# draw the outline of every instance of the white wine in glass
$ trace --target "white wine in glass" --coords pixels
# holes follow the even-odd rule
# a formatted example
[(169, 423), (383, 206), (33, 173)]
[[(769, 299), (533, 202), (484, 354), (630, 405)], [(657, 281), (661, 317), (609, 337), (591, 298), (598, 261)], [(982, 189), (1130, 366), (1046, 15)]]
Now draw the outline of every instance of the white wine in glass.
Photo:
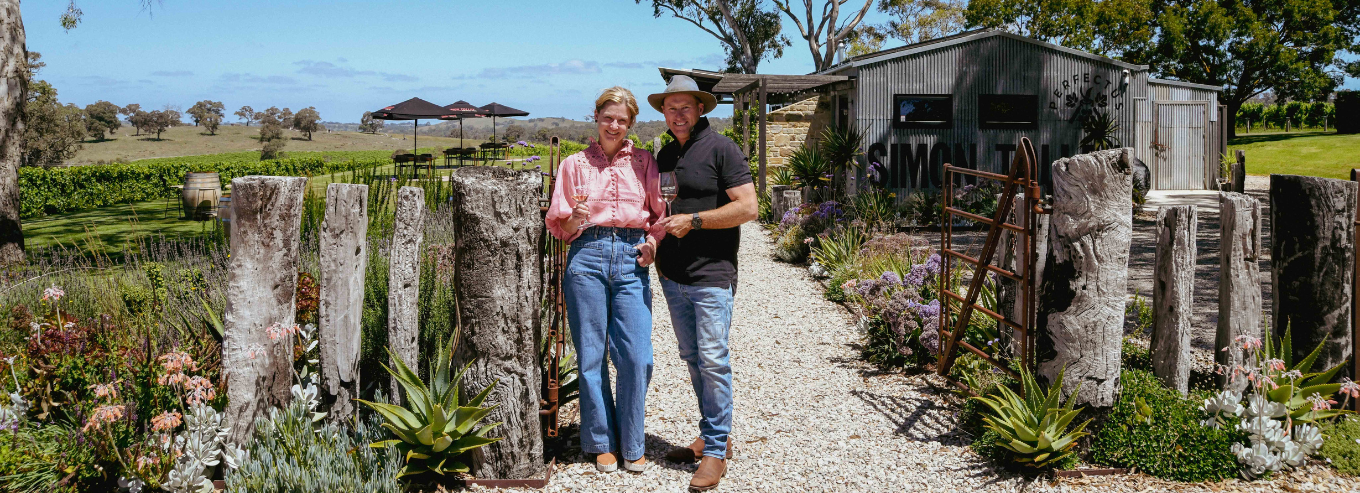
[(674, 201), (678, 194), (678, 185), (675, 174), (672, 170), (671, 172), (662, 172), (659, 176), (660, 191), (663, 199), (667, 205), (667, 215), (670, 215), (670, 205)]

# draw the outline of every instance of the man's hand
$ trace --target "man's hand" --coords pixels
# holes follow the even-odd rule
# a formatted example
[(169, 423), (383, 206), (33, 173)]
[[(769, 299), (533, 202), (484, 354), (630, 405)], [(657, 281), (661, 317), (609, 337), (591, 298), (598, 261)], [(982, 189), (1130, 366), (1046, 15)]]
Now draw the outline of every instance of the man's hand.
[(649, 267), (655, 260), (656, 240), (649, 235), (644, 243), (634, 247), (639, 251), (638, 264), (642, 267)]
[(681, 239), (691, 231), (691, 224), (694, 214), (680, 214), (666, 217), (664, 220), (664, 225), (665, 229), (669, 235), (674, 236)]

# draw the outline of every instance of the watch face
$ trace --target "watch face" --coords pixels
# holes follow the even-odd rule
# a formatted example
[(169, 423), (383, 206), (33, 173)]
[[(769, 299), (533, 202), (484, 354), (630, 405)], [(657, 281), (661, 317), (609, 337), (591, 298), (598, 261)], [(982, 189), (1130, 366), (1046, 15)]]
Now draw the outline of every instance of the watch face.
[(696, 214), (692, 217), (691, 224), (692, 229), (700, 229), (702, 225), (702, 218)]

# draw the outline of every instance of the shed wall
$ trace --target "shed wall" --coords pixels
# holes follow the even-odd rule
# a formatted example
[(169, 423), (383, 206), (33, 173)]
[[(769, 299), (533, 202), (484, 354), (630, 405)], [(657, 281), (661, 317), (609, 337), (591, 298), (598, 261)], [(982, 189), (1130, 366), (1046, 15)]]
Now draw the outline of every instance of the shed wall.
[[(1030, 137), (1039, 155), (1042, 177), (1047, 184), (1052, 161), (1081, 152), (1082, 125), (1073, 117), (1084, 107), (1110, 113), (1120, 125), (1115, 136), (1122, 145), (1135, 145), (1137, 130), (1135, 98), (1147, 98), (1147, 71), (1133, 71), (1127, 88), (1120, 85), (1123, 66), (1080, 57), (1031, 43), (998, 36), (860, 66), (856, 102), (857, 121), (865, 135), (866, 160), (889, 165), (889, 188), (904, 191), (941, 186), (943, 163), (998, 172), (1006, 170), (1020, 137)], [(1038, 96), (1038, 122), (1031, 129), (979, 129), (978, 96), (982, 94), (1021, 94)], [(893, 98), (894, 94), (953, 95), (953, 123), (947, 128), (893, 129)]]

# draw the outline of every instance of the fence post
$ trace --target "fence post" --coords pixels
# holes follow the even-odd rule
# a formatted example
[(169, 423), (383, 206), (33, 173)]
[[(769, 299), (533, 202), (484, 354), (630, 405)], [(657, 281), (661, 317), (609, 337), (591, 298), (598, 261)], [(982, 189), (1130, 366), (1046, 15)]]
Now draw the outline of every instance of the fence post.
[[(425, 209), (424, 188), (405, 186), (399, 188), (395, 216), (395, 229), (390, 249), (388, 291), (388, 348), (411, 369), (418, 369), (419, 355), (418, 341), (419, 335), (419, 309), (417, 304), (419, 297), (420, 265), (424, 229)], [(390, 390), (393, 403), (401, 404), (400, 384), (393, 378), (390, 382)]]
[(338, 420), (351, 415), (356, 410), (351, 400), (359, 396), (360, 385), (358, 368), (362, 346), (362, 318), (367, 260), (369, 254), (367, 240), (368, 212), (368, 185), (331, 183), (327, 188), (326, 207), (319, 240), (320, 295), (317, 334), (322, 381), (323, 401), (330, 409), (329, 419)]
[(477, 476), (502, 479), (522, 479), (543, 473), (543, 442), (539, 403), (542, 395), (540, 363), (542, 282), (539, 246), (544, 224), (537, 201), (543, 184), (538, 174), (493, 167), (456, 169), (449, 181), (455, 221), (455, 295), (458, 302), (460, 341), (454, 357), (456, 365), (472, 364), (463, 377), (461, 395), (470, 397), (492, 382), (500, 381), (485, 403), (497, 407), (486, 416), (486, 421), (504, 423), (491, 433), (505, 439), (472, 452), (471, 472)]
[[(1278, 336), (1291, 329), (1294, 361), (1300, 361), (1319, 345), (1324, 345), (1314, 368), (1327, 369), (1348, 360), (1352, 350), (1352, 295), (1357, 183), (1342, 180), (1292, 175), (1271, 175), (1270, 200), (1272, 234), (1273, 330)], [(1343, 369), (1339, 376), (1348, 376), (1348, 369)]]
[(1079, 155), (1056, 161), (1052, 167), (1054, 200), (1050, 224), (1049, 247), (1040, 290), (1035, 354), (1039, 373), (1051, 383), (1064, 370), (1063, 392), (1069, 394), (1080, 385), (1077, 401), (1099, 407), (1112, 407), (1118, 394), (1127, 281), (1127, 270), (1132, 234), (1132, 210), (1128, 202), (1132, 192), (1132, 148), (1122, 148)]
[(1179, 391), (1183, 395), (1187, 395), (1191, 360), (1190, 346), (1191, 342), (1196, 256), (1197, 213), (1195, 205), (1161, 206), (1157, 220), (1158, 232), (1154, 264), (1153, 310), (1155, 315), (1151, 343), (1152, 362), (1154, 373), (1168, 387)]
[(1261, 207), (1257, 199), (1242, 193), (1220, 193), (1220, 270), (1218, 323), (1213, 351), (1216, 363), (1230, 370), (1217, 375), (1219, 388), (1241, 392), (1246, 387), (1247, 379), (1239, 377), (1230, 381), (1231, 369), (1243, 363), (1241, 352), (1234, 345), (1236, 337), (1242, 336), (1261, 337), (1262, 295), (1259, 264), (1262, 246)]
[(1231, 167), (1232, 191), (1238, 193), (1245, 193), (1245, 154), (1243, 150), (1239, 149), (1235, 151), (1236, 162)]
[(252, 436), (255, 419), (266, 414), (271, 407), (284, 407), (289, 400), (292, 381), (293, 341), (289, 338), (270, 339), (265, 329), (274, 324), (290, 328), (295, 322), (295, 303), (302, 207), (307, 178), (249, 176), (232, 180), (233, 237), (230, 246), (222, 363), (226, 383), (228, 404), (224, 412), (232, 443), (243, 444)]

